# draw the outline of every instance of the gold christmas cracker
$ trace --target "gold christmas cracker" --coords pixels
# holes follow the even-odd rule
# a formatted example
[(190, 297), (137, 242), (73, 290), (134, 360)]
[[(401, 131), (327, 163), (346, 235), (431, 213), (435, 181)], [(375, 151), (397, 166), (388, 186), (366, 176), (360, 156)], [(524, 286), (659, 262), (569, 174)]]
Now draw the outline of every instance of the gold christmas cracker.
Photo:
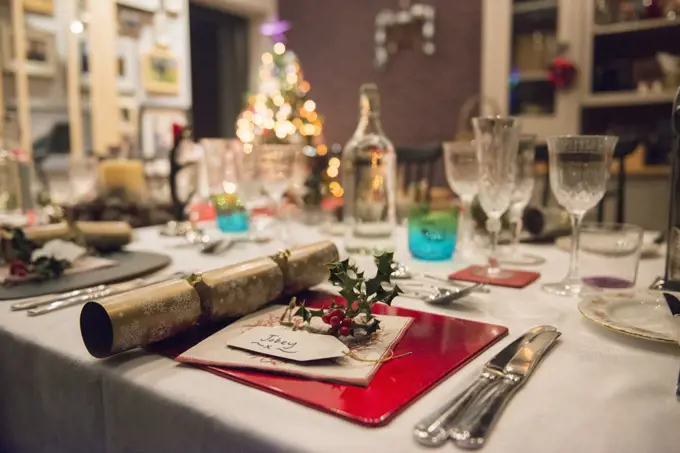
[(201, 303), (198, 293), (192, 285), (185, 280), (173, 280), (152, 285), (85, 304), (81, 312), (80, 321), (81, 332), (86, 348), (94, 357), (103, 358), (127, 350), (163, 340), (188, 329), (198, 322), (201, 314)]
[(217, 321), (226, 317), (241, 316), (253, 312), (282, 294), (284, 286), (283, 272), (275, 262), (268, 258), (260, 258), (254, 260), (213, 270), (203, 273), (195, 284), (196, 289), (200, 295), (204, 317), (210, 320)]
[(23, 228), (24, 233), (28, 239), (39, 244), (43, 244), (54, 239), (67, 239), (80, 238), (85, 241), (86, 245), (102, 251), (118, 250), (132, 241), (132, 227), (126, 222), (119, 222), (115, 221), (105, 222), (99, 222), (79, 221), (74, 223), (73, 228), (65, 222)]
[(80, 320), (81, 332), (87, 349), (93, 356), (101, 358), (168, 338), (187, 329), (200, 322), (214, 322), (251, 313), (282, 296), (302, 291), (325, 281), (328, 276), (327, 264), (339, 258), (337, 247), (330, 240), (293, 249), (289, 252), (281, 252), (272, 257), (265, 257), (195, 275), (185, 280), (175, 280), (142, 288), (98, 301), (89, 302), (83, 307)]
[(339, 259), (339, 253), (335, 244), (330, 241), (322, 241), (292, 249), (287, 259), (282, 260), (279, 264), (283, 272), (285, 284), (284, 293), (288, 295), (300, 292), (327, 280), (329, 275), (328, 264)]

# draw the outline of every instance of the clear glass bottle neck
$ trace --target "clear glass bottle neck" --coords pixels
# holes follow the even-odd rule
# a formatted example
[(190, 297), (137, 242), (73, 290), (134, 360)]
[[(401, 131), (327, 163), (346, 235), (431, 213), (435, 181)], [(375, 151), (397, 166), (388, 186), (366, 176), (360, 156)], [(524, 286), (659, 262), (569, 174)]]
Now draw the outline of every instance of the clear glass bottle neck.
[(366, 97), (362, 96), (359, 112), (360, 116), (359, 122), (354, 136), (373, 134), (384, 136), (381, 122), (379, 109), (377, 107), (377, 102), (371, 100)]

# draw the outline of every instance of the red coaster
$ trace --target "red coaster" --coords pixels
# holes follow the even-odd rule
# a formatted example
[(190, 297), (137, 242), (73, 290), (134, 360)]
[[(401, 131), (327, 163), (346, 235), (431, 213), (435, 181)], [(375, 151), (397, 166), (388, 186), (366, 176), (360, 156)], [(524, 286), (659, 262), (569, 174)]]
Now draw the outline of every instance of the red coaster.
[(454, 280), (459, 280), (478, 283), (485, 283), (490, 285), (517, 288), (524, 288), (539, 278), (540, 273), (521, 270), (504, 269), (508, 272), (512, 272), (511, 277), (501, 278), (490, 278), (478, 275), (475, 273), (481, 270), (485, 267), (473, 265), (449, 275), (449, 279)]

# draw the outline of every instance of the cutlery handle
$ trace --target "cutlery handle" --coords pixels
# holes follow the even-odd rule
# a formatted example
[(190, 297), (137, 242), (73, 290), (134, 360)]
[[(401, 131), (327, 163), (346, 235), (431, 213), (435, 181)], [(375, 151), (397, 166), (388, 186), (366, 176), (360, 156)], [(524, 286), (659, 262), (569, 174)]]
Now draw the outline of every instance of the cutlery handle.
[(51, 294), (43, 296), (38, 296), (25, 301), (15, 303), (11, 307), (12, 310), (24, 310), (34, 308), (45, 305), (83, 295), (89, 295), (96, 292), (101, 291), (107, 288), (107, 285), (102, 284), (102, 285), (70, 291), (62, 294)]
[(507, 378), (499, 381), (490, 391), (486, 398), (482, 398), (477, 404), (473, 404), (468, 412), (458, 424), (450, 429), (449, 434), (454, 439), (457, 446), (466, 449), (477, 449), (483, 446), (489, 433), (492, 428), (507, 404), (514, 394), (519, 384)]
[(468, 388), (434, 412), (423, 419), (414, 427), (414, 437), (417, 442), (423, 445), (431, 447), (443, 445), (448, 438), (447, 425), (459, 415), (491, 382), (491, 378), (479, 376)]

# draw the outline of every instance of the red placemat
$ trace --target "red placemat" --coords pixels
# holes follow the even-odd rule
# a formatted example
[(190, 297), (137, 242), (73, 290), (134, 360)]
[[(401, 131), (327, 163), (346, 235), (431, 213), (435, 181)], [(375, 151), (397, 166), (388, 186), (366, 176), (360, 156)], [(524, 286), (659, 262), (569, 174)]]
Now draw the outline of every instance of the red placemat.
[[(506, 327), (421, 312), (379, 304), (374, 307), (376, 314), (396, 315), (413, 317), (414, 321), (394, 350), (395, 356), (409, 352), (411, 354), (383, 364), (368, 387), (337, 384), (255, 371), (248, 371), (208, 366), (201, 367), (213, 373), (275, 394), (314, 408), (340, 416), (354, 422), (373, 427), (384, 425), (398, 413), (429, 389), (458, 369), (508, 333)], [(339, 302), (339, 297), (321, 293), (303, 297), (307, 305), (316, 307), (330, 303), (333, 297)], [(159, 352), (174, 356), (170, 351), (174, 348), (161, 348)], [(198, 342), (194, 339), (190, 345), (183, 345), (189, 347)]]
[(490, 285), (517, 288), (524, 288), (539, 278), (541, 274), (534, 272), (521, 270), (507, 269), (507, 271), (512, 273), (512, 276), (504, 278), (490, 278), (475, 274), (479, 270), (484, 270), (483, 266), (472, 265), (454, 273), (448, 276), (450, 280), (459, 280), (478, 283), (484, 283)]

